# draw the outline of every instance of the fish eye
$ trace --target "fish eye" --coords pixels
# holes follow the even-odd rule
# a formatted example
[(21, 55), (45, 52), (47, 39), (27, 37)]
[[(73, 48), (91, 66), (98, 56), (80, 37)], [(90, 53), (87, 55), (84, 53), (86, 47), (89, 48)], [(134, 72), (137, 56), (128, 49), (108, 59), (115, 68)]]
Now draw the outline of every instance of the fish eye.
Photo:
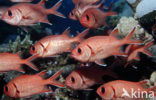
[(6, 92), (8, 92), (8, 87), (6, 85), (5, 88)]
[(78, 53), (81, 53), (82, 51), (79, 47), (78, 49)]
[(71, 80), (74, 84), (75, 80), (74, 77), (71, 77)]
[(35, 51), (35, 47), (33, 46), (31, 47), (32, 51)]
[(86, 15), (87, 20), (89, 21), (89, 19), (90, 19), (88, 15)]
[(103, 86), (101, 89), (101, 93), (105, 93), (105, 88)]
[(74, 15), (72, 11), (71, 13), (72, 17)]
[(12, 14), (11, 10), (8, 10), (8, 14), (11, 18)]

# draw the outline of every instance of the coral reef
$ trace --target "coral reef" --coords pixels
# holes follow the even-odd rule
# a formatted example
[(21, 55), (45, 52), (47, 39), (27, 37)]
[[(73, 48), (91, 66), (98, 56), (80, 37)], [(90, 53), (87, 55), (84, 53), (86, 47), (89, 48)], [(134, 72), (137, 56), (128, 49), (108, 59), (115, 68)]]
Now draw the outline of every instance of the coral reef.
[(31, 47), (33, 43), (30, 39), (30, 35), (25, 35), (25, 37), (22, 41), (21, 39), (20, 35), (19, 37), (18, 35), (16, 39), (13, 43), (11, 39), (9, 42), (9, 44), (4, 44), (0, 45), (3, 47), (1, 49), (0, 47), (0, 52), (10, 52), (15, 53), (19, 51), (26, 52), (24, 53), (28, 52), (27, 53), (29, 52), (29, 48)]
[(145, 42), (151, 41), (153, 39), (152, 35), (151, 35), (139, 25), (139, 22), (132, 17), (122, 17), (119, 22), (117, 26), (115, 27), (118, 29), (118, 33), (121, 38), (125, 37), (125, 35), (126, 37), (128, 33), (132, 31), (131, 30), (135, 27), (136, 27), (136, 29), (133, 36), (134, 39), (141, 40)]
[[(156, 32), (156, 12), (155, 5), (148, 9), (145, 7), (149, 7), (149, 4), (154, 0), (118, 0), (113, 6), (113, 10), (119, 14), (118, 16), (111, 16), (106, 19), (108, 26), (103, 26), (94, 30), (89, 30), (94, 33), (87, 35), (106, 35), (110, 34), (114, 27), (118, 29), (118, 35), (120, 39), (124, 38), (133, 30), (134, 26), (136, 29), (133, 35), (133, 39), (140, 40), (145, 44), (153, 40)], [(25, 68), (26, 65), (21, 65), (22, 68), (26, 69), (26, 73), (23, 73), (15, 71), (11, 71), (7, 73), (0, 73), (0, 78), (1, 82), (0, 89), (0, 99), (3, 100), (102, 100), (95, 92), (97, 88), (101, 83), (91, 87), (93, 89), (79, 90), (80, 91), (73, 90), (68, 87), (62, 88), (58, 88), (54, 86), (48, 85), (47, 88), (51, 89), (51, 92), (31, 96), (28, 98), (22, 98), (16, 99), (6, 96), (3, 91), (3, 86), (5, 85), (13, 79), (21, 75), (28, 74), (34, 74), (38, 73), (38, 72)], [(152, 58), (145, 55), (141, 55), (141, 61), (135, 61), (125, 68), (123, 66), (127, 63), (124, 57), (113, 57), (107, 58), (105, 62), (111, 65), (116, 59), (120, 60), (121, 64), (119, 62), (116, 66), (115, 71), (118, 76), (119, 74), (119, 79), (127, 80), (132, 81), (141, 81), (145, 79), (148, 81), (144, 86), (146, 88), (150, 88), (156, 85), (156, 73), (155, 69), (156, 55), (156, 45), (153, 45), (147, 49), (152, 53)], [(0, 51), (1, 52), (19, 53), (22, 59), (24, 59), (30, 56), (30, 49), (33, 44), (45, 36), (54, 34), (51, 26), (39, 23), (35, 24), (35, 25), (27, 27), (19, 26), (15, 28), (18, 34), (15, 40), (11, 40), (7, 43), (2, 42), (0, 46), (1, 46)], [(72, 71), (85, 65), (71, 57), (71, 53), (65, 52), (53, 57), (42, 58), (38, 58), (33, 61), (32, 60), (33, 64), (37, 66), (40, 71), (46, 70), (47, 72), (45, 77), (48, 78), (61, 69), (64, 70), (57, 81), (64, 83), (66, 78)], [(100, 66), (101, 70), (105, 70), (105, 68)], [(91, 65), (95, 63), (85, 63)], [(59, 26), (59, 30), (57, 34), (61, 31)], [(146, 4), (145, 5), (145, 1), (150, 3)], [(99, 73), (91, 73), (94, 75)], [(105, 81), (107, 78), (104, 77)], [(62, 6), (65, 7), (67, 6)], [(0, 14), (1, 16), (1, 11)], [(75, 35), (77, 34), (72, 34)]]

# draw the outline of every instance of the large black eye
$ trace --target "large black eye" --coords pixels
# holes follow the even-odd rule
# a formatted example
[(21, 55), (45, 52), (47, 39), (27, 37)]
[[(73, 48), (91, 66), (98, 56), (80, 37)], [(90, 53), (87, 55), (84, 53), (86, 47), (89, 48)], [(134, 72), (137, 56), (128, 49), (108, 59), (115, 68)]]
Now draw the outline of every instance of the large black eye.
[(101, 93), (105, 93), (105, 88), (103, 86), (101, 89)]
[(6, 85), (5, 88), (6, 92), (8, 92), (8, 87)]
[(74, 77), (71, 77), (71, 80), (74, 84), (75, 80)]
[(89, 21), (89, 19), (90, 19), (88, 15), (86, 15), (87, 20)]
[(32, 51), (35, 51), (35, 47), (33, 46), (31, 47)]
[(78, 48), (78, 53), (81, 53), (82, 52), (80, 48)]
[(11, 18), (12, 14), (12, 13), (9, 9), (8, 11), (8, 14)]
[(71, 13), (72, 17), (74, 15), (72, 11)]

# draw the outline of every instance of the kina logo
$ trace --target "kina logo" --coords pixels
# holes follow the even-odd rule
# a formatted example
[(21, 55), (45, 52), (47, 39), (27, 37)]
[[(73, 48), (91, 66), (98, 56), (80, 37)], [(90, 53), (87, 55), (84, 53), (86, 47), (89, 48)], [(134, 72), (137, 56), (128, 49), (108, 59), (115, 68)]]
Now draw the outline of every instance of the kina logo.
[(124, 92), (121, 97), (129, 97), (130, 98), (131, 97), (128, 92), (125, 88), (123, 88), (123, 92)]

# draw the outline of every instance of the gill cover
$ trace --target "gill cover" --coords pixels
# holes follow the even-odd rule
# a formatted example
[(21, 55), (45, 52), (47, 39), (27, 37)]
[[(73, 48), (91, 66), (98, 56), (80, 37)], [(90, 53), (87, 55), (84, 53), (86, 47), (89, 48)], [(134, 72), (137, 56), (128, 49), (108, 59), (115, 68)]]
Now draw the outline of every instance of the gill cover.
[(12, 97), (17, 98), (19, 93), (18, 89), (17, 91), (17, 86), (13, 83), (9, 83), (9, 84), (4, 86), (4, 93), (9, 96)]
[(11, 8), (7, 10), (2, 17), (2, 20), (9, 24), (13, 25), (17, 25), (21, 22), (22, 18), (22, 11), (21, 13), (20, 9)]

